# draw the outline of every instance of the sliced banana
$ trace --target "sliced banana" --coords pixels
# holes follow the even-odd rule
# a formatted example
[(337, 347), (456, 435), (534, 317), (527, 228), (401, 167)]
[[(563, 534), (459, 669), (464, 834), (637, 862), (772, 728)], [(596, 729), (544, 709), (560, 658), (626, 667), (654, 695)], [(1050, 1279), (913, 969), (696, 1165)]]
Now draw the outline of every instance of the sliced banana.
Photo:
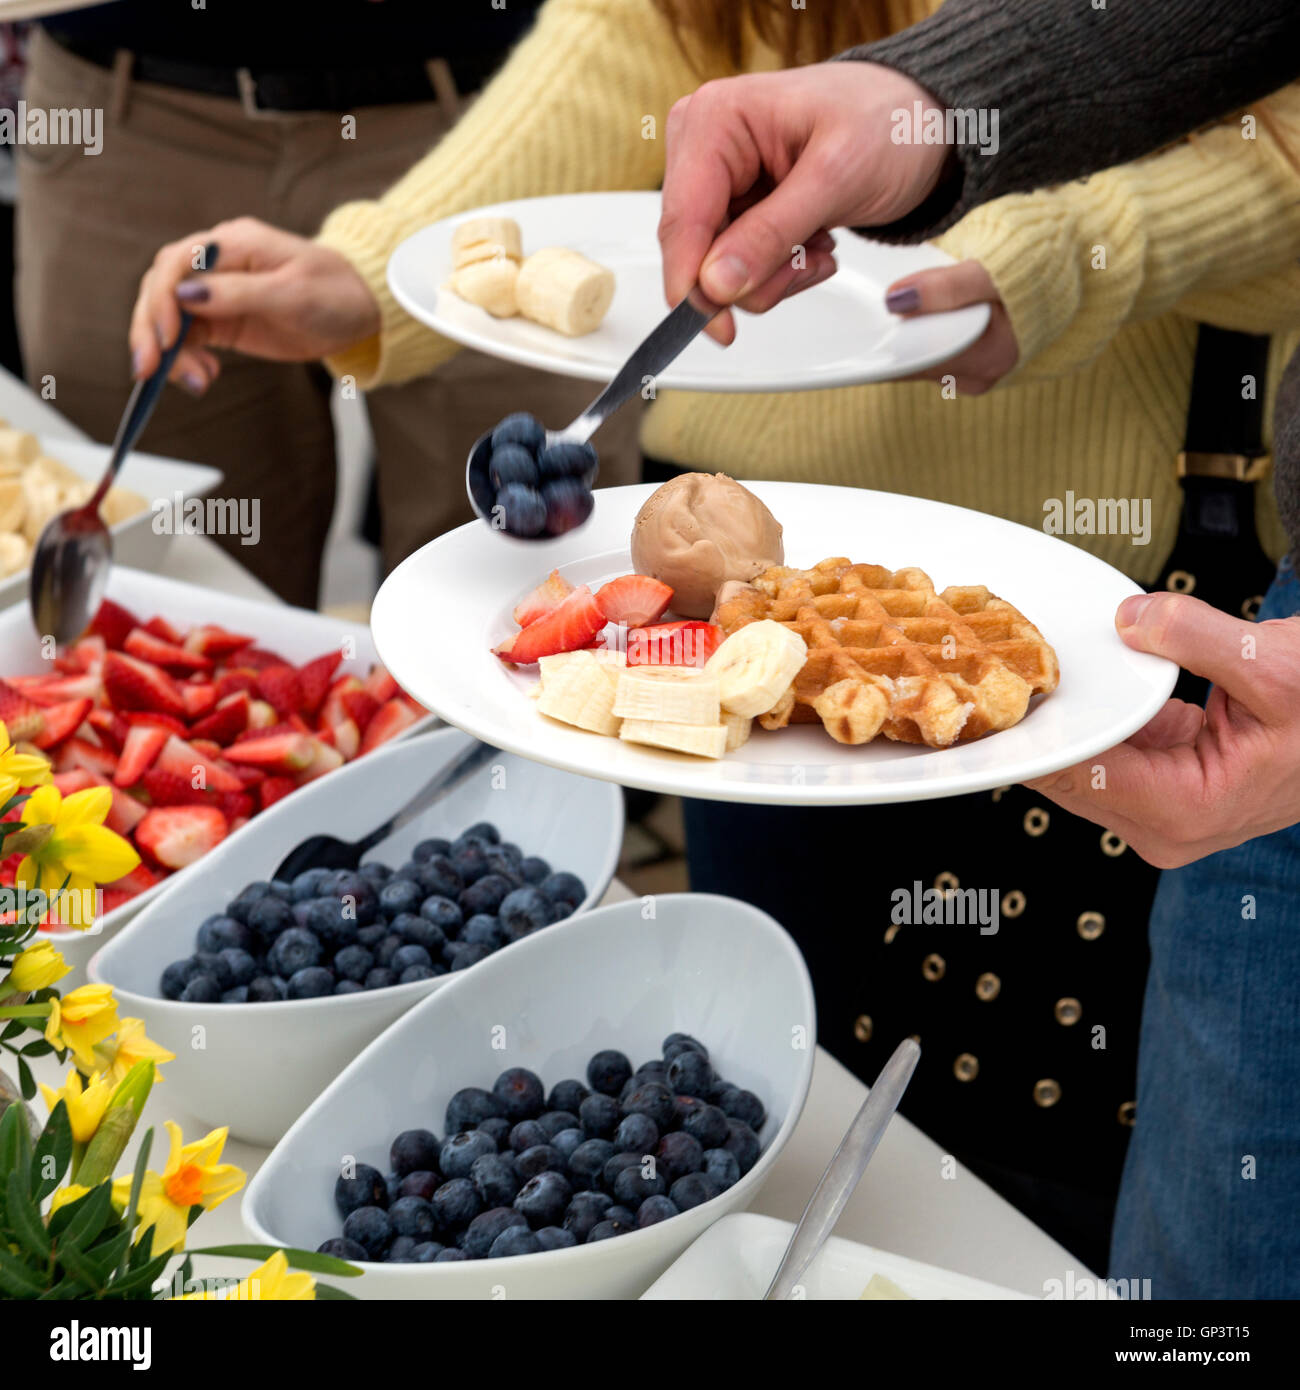
[(620, 721), (614, 714), (617, 668), (597, 660), (593, 652), (566, 653), (563, 662), (557, 657), (543, 658), (539, 665), (542, 675), (537, 707), (541, 713), (584, 730), (611, 736), (619, 733)]
[(630, 667), (619, 673), (614, 711), (619, 717), (687, 725), (716, 725), (720, 717), (720, 692), (717, 680), (697, 670), (681, 668), (657, 668)]
[(454, 270), (459, 270), (475, 262), (507, 256), (517, 262), (522, 260), (522, 240), (519, 224), (511, 218), (487, 216), (471, 218), (460, 224), (453, 234), (451, 246)]
[(21, 530), (26, 510), (26, 496), (21, 480), (17, 478), (0, 479), (0, 533), (13, 533)]
[(763, 620), (743, 626), (725, 639), (705, 664), (704, 673), (717, 679), (722, 707), (732, 713), (755, 717), (772, 709), (782, 698), (807, 658), (807, 647), (802, 638), (790, 629), (773, 620)]
[(21, 464), (29, 464), (40, 455), (40, 443), (34, 434), (8, 426), (0, 428), (0, 458), (15, 460)]
[(753, 722), (752, 717), (737, 715), (723, 709), (721, 716), (721, 721), (726, 733), (725, 751), (731, 752), (743, 745), (750, 737)]
[(22, 533), (28, 542), (35, 544), (47, 522), (61, 509), (59, 504), (60, 490), (57, 484), (34, 473), (29, 469), (24, 475), (22, 481), (25, 503), (25, 509)]
[(27, 569), (31, 553), (31, 547), (22, 535), (10, 532), (0, 533), (0, 575), (6, 578)]
[(547, 247), (536, 252), (525, 260), (519, 274), (516, 291), (520, 314), (568, 336), (580, 336), (598, 329), (612, 302), (616, 286), (613, 272), (571, 249), (562, 247)]
[(516, 289), (520, 271), (517, 262), (504, 255), (475, 261), (455, 271), (446, 286), (459, 297), (482, 308), (494, 317), (505, 318), (516, 316), (519, 312)]
[(149, 509), (149, 503), (143, 496), (125, 487), (115, 486), (110, 488), (100, 505), (99, 512), (104, 523), (110, 527)]
[(720, 723), (711, 725), (681, 724), (664, 721), (631, 718), (623, 720), (619, 736), (626, 741), (655, 746), (703, 757), (721, 758), (727, 749), (728, 730)]

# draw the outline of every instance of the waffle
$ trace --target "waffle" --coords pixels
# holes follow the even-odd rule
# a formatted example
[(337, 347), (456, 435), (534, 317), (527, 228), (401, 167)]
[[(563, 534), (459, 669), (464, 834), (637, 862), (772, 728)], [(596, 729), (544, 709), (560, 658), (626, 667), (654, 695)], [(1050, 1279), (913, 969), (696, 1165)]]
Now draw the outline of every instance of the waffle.
[(723, 598), (714, 619), (728, 635), (748, 623), (770, 618), (797, 632), (809, 646), (807, 661), (782, 701), (759, 721), (767, 728), (821, 721), (833, 738), (844, 744), (863, 744), (880, 734), (897, 741), (945, 747), (1012, 726), (1024, 716), (1031, 694), (1052, 692), (1058, 683), (1059, 669), (1054, 649), (1020, 612), (982, 586), (954, 586), (937, 593), (930, 578), (917, 567), (897, 571), (831, 557), (808, 571), (775, 566)]

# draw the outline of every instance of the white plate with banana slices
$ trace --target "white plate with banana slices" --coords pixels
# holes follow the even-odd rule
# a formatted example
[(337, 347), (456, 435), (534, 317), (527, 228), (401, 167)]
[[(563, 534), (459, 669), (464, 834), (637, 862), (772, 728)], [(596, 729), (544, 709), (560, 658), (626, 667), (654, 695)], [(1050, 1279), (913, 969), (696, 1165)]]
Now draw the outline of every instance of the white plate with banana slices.
[[(1021, 722), (977, 740), (939, 749), (878, 739), (854, 747), (836, 742), (819, 723), (766, 730), (755, 720), (746, 742), (729, 749), (734, 739), (714, 734), (714, 745), (694, 756), (577, 728), (540, 711), (538, 666), (509, 666), (491, 650), (517, 631), (512, 610), (555, 569), (572, 585), (592, 588), (633, 571), (629, 542), (633, 521), (654, 486), (598, 489), (593, 517), (582, 529), (551, 541), (515, 541), (477, 521), (446, 534), (411, 556), (385, 580), (372, 609), (372, 633), (382, 659), (403, 686), (441, 718), (498, 747), (571, 772), (670, 794), (744, 802), (796, 805), (862, 804), (922, 800), (992, 789), (1048, 774), (1101, 755), (1145, 725), (1169, 698), (1177, 673), (1173, 663), (1128, 649), (1115, 633), (1114, 614), (1121, 601), (1142, 591), (1119, 571), (1065, 541), (999, 518), (937, 502), (868, 490), (792, 483), (746, 483), (783, 525), (786, 564), (806, 569), (833, 555), (898, 569), (925, 569), (940, 590), (950, 585), (984, 585), (1020, 610), (1054, 648), (1061, 671), (1055, 692), (1033, 698)], [(630, 720), (665, 713), (666, 705), (632, 689), (617, 693)]]
[[(657, 232), (661, 202), (658, 192), (607, 192), (557, 196), (500, 203), (450, 217), (422, 229), (397, 246), (388, 265), (388, 281), (394, 296), (409, 314), (446, 337), (490, 355), (551, 372), (605, 384), (666, 313)], [(887, 246), (844, 231), (835, 233), (838, 271), (831, 279), (791, 299), (766, 315), (739, 314), (737, 341), (726, 350), (701, 335), (657, 379), (660, 388), (724, 392), (759, 392), (811, 390), (895, 379), (943, 362), (968, 347), (985, 330), (990, 312), (986, 304), (905, 321), (886, 311), (883, 294), (893, 281), (917, 270), (954, 264), (951, 258), (933, 246)], [(455, 241), (458, 230), (481, 220), (498, 223), (498, 232), (472, 249)], [(561, 247), (589, 263), (553, 253)]]

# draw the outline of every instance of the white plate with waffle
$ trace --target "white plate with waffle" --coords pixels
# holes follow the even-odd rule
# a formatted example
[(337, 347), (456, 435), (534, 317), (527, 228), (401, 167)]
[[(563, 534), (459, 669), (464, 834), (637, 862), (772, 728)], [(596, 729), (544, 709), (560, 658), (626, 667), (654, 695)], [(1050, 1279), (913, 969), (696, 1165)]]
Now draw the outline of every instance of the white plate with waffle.
[(1100, 755), (1144, 726), (1169, 698), (1178, 672), (1173, 663), (1126, 648), (1113, 628), (1116, 607), (1140, 588), (1115, 569), (1065, 541), (989, 515), (931, 501), (865, 490), (790, 483), (753, 483), (748, 485), (783, 525), (786, 565), (809, 568), (835, 555), (896, 570), (921, 569), (941, 592), (951, 586), (985, 586), (1024, 615), (1055, 650), (1060, 682), (1051, 694), (1034, 696), (1019, 723), (969, 742), (938, 749), (879, 737), (860, 745), (839, 744), (819, 721), (769, 731), (756, 726), (746, 744), (718, 759), (706, 759), (621, 741), (556, 722), (539, 713), (529, 694), (538, 668), (508, 666), (491, 649), (516, 631), (511, 610), (555, 568), (572, 584), (593, 587), (632, 570), (629, 542), (634, 517), (654, 489), (648, 485), (597, 491), (594, 517), (578, 531), (552, 541), (515, 541), (477, 521), (445, 535), (410, 557), (387, 578), (372, 609), (372, 632), (381, 657), (405, 689), (447, 721), (498, 747), (579, 774), (670, 794), (744, 802), (797, 805), (837, 805), (913, 801), (987, 790), (1038, 777)]

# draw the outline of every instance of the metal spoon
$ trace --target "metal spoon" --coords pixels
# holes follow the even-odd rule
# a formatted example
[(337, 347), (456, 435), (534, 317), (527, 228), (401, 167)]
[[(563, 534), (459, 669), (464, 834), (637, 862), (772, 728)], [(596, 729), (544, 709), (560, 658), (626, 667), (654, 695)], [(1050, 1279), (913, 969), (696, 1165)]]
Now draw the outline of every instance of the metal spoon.
[(448, 794), (499, 752), (495, 747), (475, 741), (452, 761), (443, 767), (394, 815), (359, 840), (348, 842), (329, 835), (315, 835), (304, 840), (286, 855), (273, 875), (274, 879), (289, 881), (311, 868), (356, 869), (364, 854)]
[[(657, 326), (634, 351), (609, 384), (573, 422), (560, 432), (547, 430), (543, 448), (562, 443), (584, 444), (619, 407), (642, 390), (647, 379), (653, 378), (669, 365), (722, 309), (704, 296), (698, 284)], [(466, 481), (467, 493), (476, 515), (491, 522), (494, 492), (489, 475), (492, 430), (477, 439), (467, 459)], [(548, 539), (545, 534), (532, 539)]]
[(841, 1142), (807, 1204), (764, 1300), (789, 1300), (807, 1270), (821, 1250), (863, 1174), (899, 1104), (921, 1055), (919, 1045), (909, 1038), (899, 1045), (870, 1089), (870, 1093)]
[[(55, 515), (43, 528), (32, 557), (29, 584), (29, 605), (38, 636), (52, 635), (60, 645), (80, 636), (99, 607), (112, 564), (112, 537), (98, 510), (118, 471), (151, 416), (191, 324), (193, 316), (183, 311), (176, 341), (164, 351), (155, 373), (135, 384), (120, 423), (107, 466), (93, 494), (83, 505)], [(206, 245), (200, 272), (213, 269), (218, 255), (217, 244)]]

